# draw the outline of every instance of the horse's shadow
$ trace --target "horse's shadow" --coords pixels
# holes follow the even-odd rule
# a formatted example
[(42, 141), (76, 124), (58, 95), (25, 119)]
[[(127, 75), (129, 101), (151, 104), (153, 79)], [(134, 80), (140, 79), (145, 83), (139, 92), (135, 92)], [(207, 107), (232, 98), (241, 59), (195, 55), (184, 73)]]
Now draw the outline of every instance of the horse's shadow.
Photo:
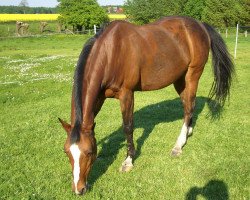
[(223, 181), (219, 180), (211, 180), (203, 187), (192, 187), (188, 192), (186, 195), (185, 200), (196, 200), (198, 196), (202, 196), (207, 200), (228, 200), (229, 198), (228, 188), (226, 184)]
[[(139, 110), (134, 113), (134, 128), (143, 128), (143, 132), (141, 136), (136, 140), (137, 146), (135, 159), (139, 157), (141, 153), (142, 146), (153, 130), (156, 125), (160, 123), (166, 123), (175, 121), (183, 118), (183, 109), (182, 104), (180, 98), (174, 98), (176, 99), (163, 101), (155, 104), (149, 105)], [(120, 148), (122, 148), (124, 144), (125, 138), (122, 127), (119, 128), (119, 129), (112, 133), (108, 136), (97, 142), (102, 148), (95, 163), (94, 164), (89, 177), (89, 181), (91, 185), (95, 183), (98, 178), (102, 176), (107, 170), (109, 166), (113, 163), (117, 156)], [(193, 117), (193, 127), (194, 127), (199, 114), (200, 114), (209, 98), (201, 97), (197, 97), (196, 102), (195, 111)], [(211, 117), (213, 118), (218, 115), (216, 110), (210, 108)], [(182, 124), (180, 125), (179, 129)]]

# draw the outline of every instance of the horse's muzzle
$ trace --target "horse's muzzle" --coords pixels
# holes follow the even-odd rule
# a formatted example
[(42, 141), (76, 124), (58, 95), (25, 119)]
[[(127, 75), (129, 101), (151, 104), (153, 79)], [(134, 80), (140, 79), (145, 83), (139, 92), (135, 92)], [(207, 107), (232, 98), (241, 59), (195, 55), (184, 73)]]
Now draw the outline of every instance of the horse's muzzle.
[(81, 191), (75, 190), (75, 194), (80, 195), (84, 195), (87, 191), (87, 186), (83, 188), (80, 190)]
[(75, 189), (74, 193), (75, 191), (75, 194), (79, 195), (83, 195), (87, 192), (90, 187), (90, 184), (89, 186), (87, 182), (85, 185), (85, 187), (84, 187), (80, 190)]

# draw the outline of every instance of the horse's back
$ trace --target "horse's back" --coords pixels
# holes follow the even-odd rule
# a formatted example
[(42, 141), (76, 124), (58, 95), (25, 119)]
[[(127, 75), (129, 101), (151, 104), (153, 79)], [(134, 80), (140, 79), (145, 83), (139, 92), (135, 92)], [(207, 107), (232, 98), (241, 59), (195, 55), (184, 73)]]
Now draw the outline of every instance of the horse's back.
[(184, 17), (166, 17), (154, 23), (142, 26), (133, 25), (127, 22), (116, 22), (112, 23), (107, 34), (108, 44), (113, 44), (109, 51), (109, 71), (113, 71), (113, 75), (108, 77), (109, 83), (112, 78), (112, 84), (118, 88), (124, 86), (134, 90), (150, 90), (159, 89), (168, 86), (174, 82), (185, 73), (190, 65), (201, 65), (207, 61), (209, 49), (209, 40), (206, 32), (200, 23), (190, 18)]

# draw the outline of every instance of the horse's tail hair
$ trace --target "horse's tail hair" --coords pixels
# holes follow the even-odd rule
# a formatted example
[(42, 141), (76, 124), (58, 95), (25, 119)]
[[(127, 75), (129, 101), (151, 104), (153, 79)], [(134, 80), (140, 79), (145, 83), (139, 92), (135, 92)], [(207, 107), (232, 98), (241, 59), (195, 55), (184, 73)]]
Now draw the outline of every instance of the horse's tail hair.
[(224, 41), (218, 32), (211, 26), (206, 23), (203, 23), (210, 37), (211, 43), (212, 61), (214, 77), (214, 81), (209, 93), (209, 98), (212, 99), (214, 98), (215, 102), (215, 106), (219, 106), (217, 105), (223, 106), (226, 100), (226, 99), (230, 94), (230, 90), (232, 79), (232, 77), (235, 71), (234, 68), (234, 64), (229, 53), (227, 49), (227, 47)]

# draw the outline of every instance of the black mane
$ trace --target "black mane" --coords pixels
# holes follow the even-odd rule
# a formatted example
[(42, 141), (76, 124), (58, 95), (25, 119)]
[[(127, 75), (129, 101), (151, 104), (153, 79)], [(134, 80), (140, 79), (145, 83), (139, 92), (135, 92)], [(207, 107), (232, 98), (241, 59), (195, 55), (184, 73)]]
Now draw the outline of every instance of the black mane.
[(71, 133), (71, 144), (78, 142), (79, 142), (80, 138), (80, 133), (82, 121), (83, 121), (82, 116), (82, 86), (84, 71), (87, 60), (93, 46), (95, 42), (100, 36), (103, 32), (105, 28), (106, 27), (103, 27), (92, 37), (86, 42), (79, 56), (78, 62), (76, 67), (74, 76), (73, 93), (74, 97), (75, 113), (75, 119), (74, 126)]

